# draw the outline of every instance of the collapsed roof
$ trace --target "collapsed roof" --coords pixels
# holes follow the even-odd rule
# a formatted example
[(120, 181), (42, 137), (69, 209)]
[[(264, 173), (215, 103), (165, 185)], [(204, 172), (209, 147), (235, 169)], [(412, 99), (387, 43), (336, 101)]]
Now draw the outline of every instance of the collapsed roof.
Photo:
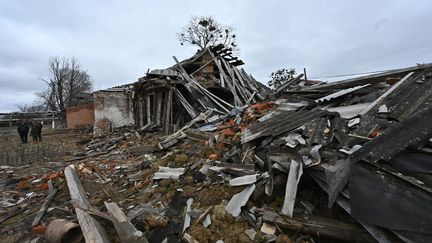
[(176, 65), (166, 69), (157, 69), (149, 72), (136, 83), (134, 88), (135, 92), (134, 105), (136, 126), (142, 127), (149, 124), (162, 126), (164, 130), (168, 132), (180, 127), (188, 121), (195, 118), (202, 112), (212, 109), (222, 114), (228, 112), (233, 108), (251, 104), (263, 99), (263, 94), (267, 91), (266, 87), (258, 82), (238, 66), (244, 64), (240, 59), (232, 56), (232, 52), (222, 45), (207, 48), (199, 52), (192, 57), (181, 62), (175, 57)]
[[(242, 133), (242, 144), (256, 147), (256, 152), (274, 169), (292, 170), (289, 164), (300, 160), (305, 169), (328, 194), (330, 208), (336, 202), (356, 219), (380, 242), (390, 242), (395, 236), (404, 241), (430, 242), (432, 233), (432, 216), (428, 212), (432, 212), (432, 146), (432, 64), (426, 64), (352, 79), (306, 87), (292, 85), (283, 90), (277, 90), (272, 94), (286, 98), (278, 101), (278, 108)], [(288, 147), (280, 147), (284, 143)]]

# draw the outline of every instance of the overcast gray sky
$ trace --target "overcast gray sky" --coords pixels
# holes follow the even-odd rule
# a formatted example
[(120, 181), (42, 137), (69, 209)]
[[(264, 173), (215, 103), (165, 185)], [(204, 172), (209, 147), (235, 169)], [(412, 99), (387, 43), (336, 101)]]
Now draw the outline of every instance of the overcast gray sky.
[(40, 0), (36, 1), (11, 0), (0, 2), (0, 112), (16, 111), (16, 104), (28, 104), (37, 98), (33, 94), (44, 89), (44, 84), (39, 78), (48, 76), (47, 65), (49, 57), (56, 56), (76, 57), (92, 76), (95, 90), (135, 81), (145, 73), (147, 69), (164, 68), (174, 64), (173, 55), (181, 59), (187, 58), (195, 53), (195, 48), (180, 46), (175, 34), (187, 23), (191, 15), (211, 15), (220, 22), (235, 27), (240, 49), (240, 57), (247, 64), (243, 67), (261, 82), (266, 83), (270, 73), (278, 68), (293, 67), (299, 71), (306, 67), (309, 78), (314, 78), (342, 74), (382, 70), (414, 65), (418, 63), (432, 62), (432, 33), (429, 28), (432, 23), (432, 4), (431, 0), (417, 1), (398, 0), (344, 1), (249, 1), (244, 0), (230, 1), (221, 0), (215, 1), (128, 1)]

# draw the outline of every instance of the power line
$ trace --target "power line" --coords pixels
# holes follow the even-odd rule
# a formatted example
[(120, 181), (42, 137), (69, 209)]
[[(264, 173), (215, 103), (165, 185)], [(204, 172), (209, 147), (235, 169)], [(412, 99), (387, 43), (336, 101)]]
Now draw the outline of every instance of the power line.
[(431, 42), (423, 42), (416, 45), (409, 47), (401, 49), (382, 55), (370, 58), (364, 59), (360, 61), (356, 62), (331, 70), (326, 73), (317, 75), (318, 76), (325, 76), (334, 71), (339, 71), (348, 67), (356, 66), (356, 65), (376, 60), (385, 59), (393, 56), (402, 55), (418, 51), (425, 48), (428, 50), (430, 47), (424, 45), (429, 43)]
[[(396, 69), (389, 69), (385, 70), (370, 71), (364, 72), (353, 73), (343, 74), (339, 74), (324, 76), (313, 76), (309, 78), (311, 79), (330, 78), (341, 77), (351, 76), (367, 74), (376, 74), (386, 72), (393, 71)], [(431, 52), (430, 54), (432, 54)]]
[(329, 78), (340, 77), (350, 76), (366, 74), (374, 74), (384, 72), (391, 71), (395, 69), (390, 69), (388, 70), (383, 70), (373, 71), (363, 72), (355, 73), (343, 74), (339, 74), (324, 76), (313, 76), (309, 79)]
[[(369, 74), (379, 73), (381, 72), (392, 71), (395, 69), (387, 69), (387, 70), (369, 71), (355, 73), (341, 74), (337, 74), (321, 75), (311, 76), (310, 79), (331, 78), (340, 77), (352, 76), (356, 75)], [(431, 54), (432, 56), (432, 52), (428, 52), (420, 55), (421, 56), (425, 57), (429, 57)], [(408, 56), (413, 56), (411, 55), (410, 55)]]

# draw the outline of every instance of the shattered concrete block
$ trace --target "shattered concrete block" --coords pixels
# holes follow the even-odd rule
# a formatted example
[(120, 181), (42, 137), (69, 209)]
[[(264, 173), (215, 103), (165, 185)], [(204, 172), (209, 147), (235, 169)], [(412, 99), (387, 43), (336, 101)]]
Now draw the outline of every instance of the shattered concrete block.
[(276, 227), (273, 225), (271, 225), (267, 223), (263, 223), (263, 224), (260, 230), (261, 230), (261, 232), (267, 235), (274, 235), (276, 232)]

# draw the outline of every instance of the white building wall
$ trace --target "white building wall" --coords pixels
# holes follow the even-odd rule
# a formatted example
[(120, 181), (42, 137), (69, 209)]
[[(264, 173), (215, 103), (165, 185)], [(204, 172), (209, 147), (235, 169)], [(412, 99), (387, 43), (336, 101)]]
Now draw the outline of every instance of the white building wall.
[(112, 129), (123, 126), (130, 126), (134, 125), (134, 119), (132, 105), (132, 91), (121, 90), (115, 91), (105, 90), (107, 91), (99, 91), (94, 93), (95, 115), (94, 135), (98, 136), (110, 131)]

